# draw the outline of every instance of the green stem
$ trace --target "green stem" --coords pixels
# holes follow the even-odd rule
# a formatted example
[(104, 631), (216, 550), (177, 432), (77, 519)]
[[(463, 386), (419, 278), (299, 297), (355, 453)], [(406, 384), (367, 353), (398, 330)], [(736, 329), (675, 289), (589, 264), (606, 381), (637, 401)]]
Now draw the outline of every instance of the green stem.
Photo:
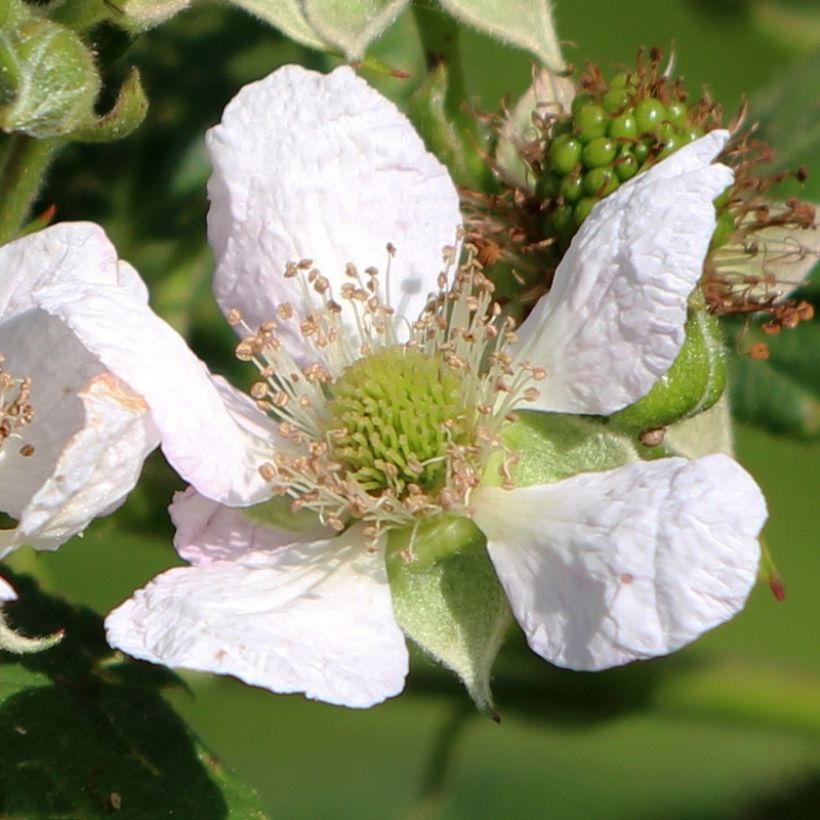
[(417, 801), (404, 816), (404, 820), (426, 820), (437, 816), (454, 756), (456, 742), (467, 723), (475, 714), (470, 704), (460, 703), (446, 720), (436, 735), (429, 762)]
[(458, 24), (454, 18), (446, 14), (439, 8), (426, 3), (417, 2), (413, 4), (413, 12), (428, 69), (432, 71), (442, 62), (447, 66), (448, 86), (445, 105), (447, 113), (455, 120), (460, 122), (466, 120), (477, 134), (474, 120), (466, 118), (463, 108), (468, 98), (465, 74), (463, 69), (459, 39), (460, 35)]
[[(492, 176), (482, 157), (482, 138), (477, 119), (468, 109), (469, 95), (460, 46), (460, 30), (456, 20), (428, 2), (415, 2), (412, 9), (428, 69), (426, 100), (422, 102), (422, 109), (431, 105), (443, 120), (420, 128), (429, 148), (447, 164), (457, 183), (473, 188), (482, 189), (492, 185)], [(439, 77), (443, 82), (443, 102), (433, 102), (441, 92), (436, 87)], [(432, 110), (425, 113), (430, 117)], [(446, 74), (441, 77), (442, 68)], [(418, 128), (421, 123), (414, 121)]]
[(59, 140), (51, 139), (37, 139), (21, 134), (15, 134), (8, 137), (5, 154), (0, 172), (0, 244), (4, 244), (17, 236), (26, 222), (33, 203), (40, 190), (47, 169), (59, 144)]

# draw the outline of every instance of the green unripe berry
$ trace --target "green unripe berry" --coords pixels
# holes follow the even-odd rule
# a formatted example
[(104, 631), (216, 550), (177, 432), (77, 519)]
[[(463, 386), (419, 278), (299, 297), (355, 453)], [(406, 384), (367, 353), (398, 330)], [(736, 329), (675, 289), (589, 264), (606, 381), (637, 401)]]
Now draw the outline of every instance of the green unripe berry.
[(572, 117), (562, 117), (554, 122), (552, 126), (552, 137), (554, 138), (560, 135), (572, 133), (573, 129)]
[(659, 154), (659, 159), (665, 158), (684, 146), (688, 141), (685, 136), (677, 133), (671, 135), (664, 140), (662, 148)]
[(623, 111), (629, 104), (629, 96), (624, 89), (611, 88), (602, 96), (601, 104), (606, 112), (612, 114), (617, 114)]
[(555, 208), (550, 218), (553, 232), (559, 236), (566, 237), (570, 237), (576, 228), (575, 224), (572, 205), (560, 205)]
[(584, 176), (584, 190), (587, 195), (591, 197), (600, 198), (604, 197), (613, 192), (618, 186), (618, 182), (613, 171), (610, 167), (598, 167), (587, 172)]
[(667, 104), (666, 119), (670, 122), (680, 127), (684, 126), (685, 124), (687, 112), (687, 108), (685, 104), (681, 102), (674, 101)]
[(632, 152), (640, 166), (644, 163), (649, 156), (651, 141), (638, 141), (632, 148)]
[(584, 107), (592, 103), (590, 96), (584, 93), (580, 93), (575, 96), (572, 101), (570, 106), (571, 114), (575, 114)]
[(581, 141), (569, 135), (562, 135), (555, 138), (550, 145), (549, 152), (549, 159), (552, 170), (560, 175), (567, 174), (573, 170), (580, 161), (583, 147)]
[(626, 88), (631, 85), (629, 75), (626, 73), (619, 73), (613, 77), (609, 83), (609, 87), (612, 89), (621, 89)]
[(575, 128), (583, 142), (587, 142), (598, 137), (605, 136), (608, 122), (608, 115), (601, 106), (589, 104), (579, 108), (576, 112), (573, 117)]
[(584, 148), (582, 152), (582, 160), (584, 165), (588, 168), (594, 168), (609, 165), (615, 158), (617, 149), (615, 143), (611, 140), (605, 137), (599, 137), (590, 141)]
[(566, 203), (575, 203), (583, 194), (583, 179), (580, 173), (572, 173), (563, 178), (560, 185), (560, 195)]
[(550, 172), (542, 174), (536, 184), (536, 195), (541, 201), (554, 199), (559, 193), (562, 178)]
[(703, 136), (704, 132), (700, 127), (696, 126), (690, 126), (687, 128), (685, 128), (682, 134), (685, 138), (687, 143), (691, 142)]
[(615, 139), (632, 139), (638, 136), (638, 131), (636, 121), (634, 115), (628, 111), (612, 119), (609, 125), (608, 133), (610, 138)]
[(619, 180), (623, 182), (635, 176), (639, 168), (639, 165), (634, 155), (628, 151), (624, 151), (613, 164), (613, 169)]
[(652, 130), (666, 118), (666, 106), (660, 101), (647, 96), (635, 106), (634, 112), (639, 133), (647, 132)]
[(573, 213), (574, 215), (575, 226), (579, 227), (587, 217), (596, 203), (597, 203), (597, 199), (590, 197), (584, 197), (575, 205)]

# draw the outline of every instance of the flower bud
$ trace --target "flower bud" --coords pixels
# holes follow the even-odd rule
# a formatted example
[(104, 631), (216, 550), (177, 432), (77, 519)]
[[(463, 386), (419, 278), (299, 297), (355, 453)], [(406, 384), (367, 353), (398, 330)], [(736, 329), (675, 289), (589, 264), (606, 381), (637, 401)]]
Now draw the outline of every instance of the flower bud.
[(0, 41), (0, 129), (9, 132), (20, 132), (36, 138), (57, 137), (68, 133), (93, 117), (93, 108), (100, 86), (100, 78), (89, 50), (74, 32), (51, 21), (34, 17), (21, 21), (13, 28), (8, 29)]

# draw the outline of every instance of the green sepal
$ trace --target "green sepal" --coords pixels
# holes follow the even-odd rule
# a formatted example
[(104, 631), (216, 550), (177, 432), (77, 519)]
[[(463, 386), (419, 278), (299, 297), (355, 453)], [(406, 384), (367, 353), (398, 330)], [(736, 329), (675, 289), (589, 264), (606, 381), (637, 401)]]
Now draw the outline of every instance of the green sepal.
[(93, 117), (93, 108), (101, 83), (92, 55), (80, 38), (71, 30), (45, 19), (32, 17), (0, 30), (0, 129), (41, 139), (64, 136)]
[(290, 505), (290, 500), (283, 496), (276, 496), (264, 502), (240, 510), (249, 520), (259, 524), (292, 533), (300, 539), (327, 537), (328, 530), (320, 521), (316, 514), (308, 510), (292, 511)]
[(686, 323), (684, 343), (676, 359), (667, 373), (661, 377), (646, 395), (635, 403), (609, 417), (610, 425), (633, 434), (664, 427), (708, 409), (721, 397), (726, 384), (726, 372), (725, 349), (719, 325), (716, 319), (702, 310), (691, 309)]
[(51, 648), (61, 641), (64, 635), (63, 631), (59, 630), (49, 635), (38, 637), (29, 637), (21, 634), (15, 630), (7, 623), (1, 608), (0, 609), (0, 650), (20, 655), (38, 653)]
[(94, 118), (91, 122), (71, 132), (69, 137), (72, 141), (104, 143), (114, 141), (126, 137), (142, 124), (147, 112), (149, 103), (141, 83), (139, 71), (133, 67), (121, 87), (114, 105), (107, 114)]
[(453, 106), (448, 103), (448, 68), (444, 62), (439, 62), (430, 72), (409, 100), (407, 114), (429, 150), (437, 156), (447, 167), (457, 184), (478, 189), (486, 187), (490, 172), (476, 149), (479, 139), (476, 121), (458, 107), (453, 112)]
[[(509, 452), (517, 454), (518, 462), (511, 467), (511, 478), (517, 488), (555, 482), (583, 472), (592, 472), (614, 469), (639, 458), (638, 453), (632, 441), (626, 436), (611, 429), (599, 419), (533, 411), (523, 411), (518, 413), (518, 420), (507, 424), (502, 431), (503, 443)], [(482, 484), (497, 485), (501, 483), (502, 455), (490, 459)]]
[(117, 0), (113, 3), (107, 1), (106, 5), (115, 7), (117, 11), (116, 15), (111, 15), (110, 20), (127, 31), (135, 34), (149, 30), (167, 21), (190, 6), (192, 0)]
[[(386, 555), (388, 575), (396, 619), (402, 629), (423, 651), (458, 675), (479, 709), (486, 713), (493, 713), (493, 701), (490, 686), (491, 668), (511, 620), (508, 604), (486, 551), (486, 538), (469, 519), (443, 516), (425, 523), (414, 531), (410, 528), (390, 533)], [(424, 557), (413, 561), (416, 554)]]

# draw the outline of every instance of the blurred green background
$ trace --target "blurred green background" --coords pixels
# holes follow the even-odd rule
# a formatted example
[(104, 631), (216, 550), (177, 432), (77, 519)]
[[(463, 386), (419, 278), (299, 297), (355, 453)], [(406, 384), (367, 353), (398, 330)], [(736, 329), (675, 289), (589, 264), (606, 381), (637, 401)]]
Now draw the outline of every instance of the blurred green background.
[[(499, 660), (494, 683), (502, 724), (477, 715), (457, 682), (417, 657), (405, 695), (364, 713), (247, 688), (237, 681), (185, 674), (192, 692), (172, 691), (168, 697), (226, 764), (258, 790), (272, 818), (433, 818), (820, 818), (820, 550), (817, 545), (820, 443), (779, 438), (750, 427), (738, 431), (738, 458), (762, 483), (772, 514), (766, 535), (786, 584), (787, 599), (781, 604), (760, 584), (742, 615), (673, 657), (596, 675), (560, 672), (530, 655), (520, 640), (511, 640)], [(231, 335), (216, 314), (208, 289), (212, 260), (204, 242), (208, 167), (201, 137), (240, 86), (291, 60), (322, 69), (333, 61), (283, 40), (275, 31), (228, 7), (201, 4), (131, 44), (112, 32), (101, 32), (97, 46), (114, 88), (129, 64), (139, 65), (152, 106), (145, 126), (122, 144), (71, 147), (62, 154), (41, 197), (42, 208), (55, 203), (59, 219), (94, 219), (105, 226), (121, 253), (150, 281), (153, 303), (213, 366), (242, 380), (231, 358)], [(557, 0), (557, 21), (569, 62), (592, 60), (614, 71), (631, 64), (640, 45), (673, 48), (693, 94), (705, 84), (730, 113), (748, 93), (752, 111), (788, 125), (768, 132), (786, 162), (810, 168), (807, 198), (820, 199), (820, 11), (816, 2), (745, 2), (741, 0)], [(158, 571), (174, 563), (169, 522), (158, 513), (177, 484), (156, 455), (127, 506), (54, 554), (17, 553), (10, 563), (37, 575), (45, 588), (103, 613)], [(485, 110), (495, 109), (503, 95), (514, 99), (528, 84), (531, 62), (528, 56), (466, 31), (463, 37), (465, 70), (472, 92)], [(424, 71), (410, 15), (404, 15), (372, 50), (385, 63), (411, 72), (408, 81), (368, 76), (396, 100), (405, 101)]]

